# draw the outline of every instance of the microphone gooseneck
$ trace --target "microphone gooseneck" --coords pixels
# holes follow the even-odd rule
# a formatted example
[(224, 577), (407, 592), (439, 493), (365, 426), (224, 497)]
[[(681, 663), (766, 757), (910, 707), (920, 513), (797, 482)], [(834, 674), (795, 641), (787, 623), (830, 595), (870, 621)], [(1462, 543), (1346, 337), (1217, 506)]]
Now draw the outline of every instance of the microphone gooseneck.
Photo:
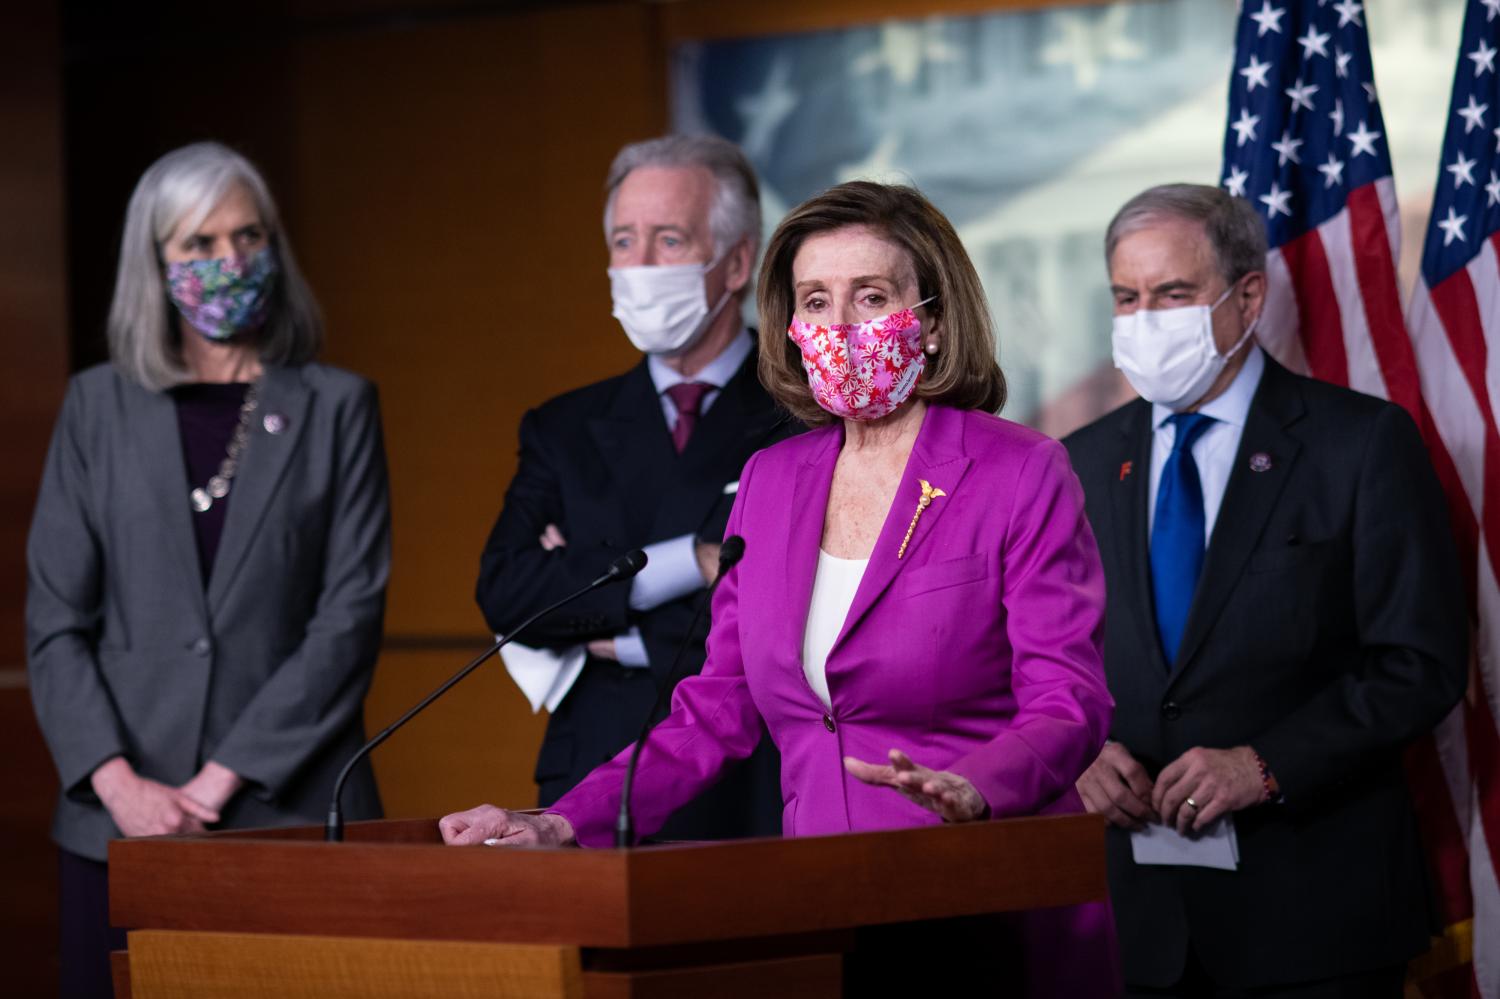
[(341, 810), (342, 789), (357, 763), (385, 741), (400, 728), (494, 655), (505, 645), (541, 618), (602, 586), (631, 579), (647, 565), (647, 555), (638, 549), (626, 553), (612, 562), (606, 572), (578, 590), (535, 613), (498, 640), (364, 745), (351, 757), (340, 772), (335, 783), (325, 824), (325, 842), (340, 842), (343, 838), (343, 820)]
[(621, 785), (620, 809), (617, 817), (615, 841), (616, 848), (627, 848), (633, 846), (635, 837), (630, 805), (636, 768), (645, 743), (654, 724), (655, 717), (674, 688), (684, 655), (717, 587), (728, 571), (743, 558), (745, 551), (744, 538), (733, 534), (721, 543), (716, 575), (699, 604), (685, 636), (679, 645), (665, 679), (658, 687), (656, 697), (632, 750)]

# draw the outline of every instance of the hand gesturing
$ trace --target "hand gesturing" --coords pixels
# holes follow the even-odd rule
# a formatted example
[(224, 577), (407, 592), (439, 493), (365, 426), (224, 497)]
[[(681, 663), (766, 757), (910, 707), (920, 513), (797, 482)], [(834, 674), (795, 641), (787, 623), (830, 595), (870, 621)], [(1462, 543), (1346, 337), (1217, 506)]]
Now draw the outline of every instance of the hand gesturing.
[(915, 803), (938, 814), (947, 822), (965, 822), (983, 818), (989, 813), (988, 803), (965, 777), (950, 772), (933, 770), (919, 765), (898, 748), (889, 751), (890, 765), (878, 765), (847, 757), (843, 761), (847, 771), (865, 783), (891, 787)]

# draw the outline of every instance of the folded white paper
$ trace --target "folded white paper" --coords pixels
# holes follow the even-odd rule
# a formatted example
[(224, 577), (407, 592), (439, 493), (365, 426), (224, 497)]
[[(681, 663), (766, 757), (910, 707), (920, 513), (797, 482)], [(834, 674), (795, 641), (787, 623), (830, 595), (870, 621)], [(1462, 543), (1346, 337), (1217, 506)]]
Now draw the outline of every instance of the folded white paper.
[(1147, 865), (1173, 865), (1205, 867), (1226, 870), (1237, 870), (1239, 860), (1237, 839), (1232, 815), (1225, 815), (1199, 833), (1187, 836), (1178, 833), (1175, 828), (1158, 823), (1148, 824), (1144, 829), (1130, 833), (1133, 857), (1136, 863)]
[(555, 710), (576, 680), (584, 665), (586, 649), (582, 644), (558, 651), (530, 647), (512, 642), (501, 649), (500, 654), (509, 674), (527, 699), (534, 713), (538, 713), (544, 705), (550, 713)]

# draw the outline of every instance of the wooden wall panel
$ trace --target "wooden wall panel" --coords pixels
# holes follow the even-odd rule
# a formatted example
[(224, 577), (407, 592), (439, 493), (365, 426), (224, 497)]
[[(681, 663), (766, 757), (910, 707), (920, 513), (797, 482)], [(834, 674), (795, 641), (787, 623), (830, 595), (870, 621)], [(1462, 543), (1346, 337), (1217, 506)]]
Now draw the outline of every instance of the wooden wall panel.
[(649, 70), (647, 16), (636, 7), (620, 5), (440, 24), (398, 33), (373, 33), (304, 43), (299, 52), (296, 185), (302, 197), (293, 235), (328, 318), (330, 360), (362, 372), (380, 383), (392, 473), (396, 532), (388, 632), (395, 634), (484, 634), (473, 596), (479, 554), (514, 468), (517, 426), (523, 412), (562, 390), (623, 370), (637, 357), (610, 314), (601, 213), (603, 175), (619, 144), (658, 132), (666, 120)]
[(34, 719), (24, 680), (25, 543), (43, 460), (68, 373), (62, 174), (62, 53), (56, 2), (9, 4), (0, 15), (0, 130), (6, 148), (0, 162), (0, 340), (5, 356), (0, 368), (0, 424), (4, 429), (3, 460), (0, 464), (0, 759), (5, 760), (6, 786), (0, 804), (0, 963), (5, 969), (5, 992), (14, 995), (48, 995), (56, 992), (57, 863), (47, 833), (57, 779)]
[(0, 15), (0, 135), (6, 136), (6, 153), (0, 160), (0, 316), (5, 360), (0, 377), (0, 423), (4, 428), (5, 461), (0, 466), (0, 606), (0, 669), (18, 668), (23, 660), (24, 561), (26, 536), (43, 461), (67, 375), (67, 310), (63, 230), (61, 49), (55, 3), (21, 5)]
[[(380, 386), (392, 475), (395, 548), (387, 629), (396, 647), (382, 657), (365, 718), (375, 731), (469, 659), (462, 637), (481, 648), (486, 631), (473, 597), (479, 554), (514, 469), (517, 427), (523, 412), (561, 391), (626, 369), (637, 357), (611, 317), (601, 213), (603, 177), (619, 145), (661, 131), (666, 120), (650, 61), (649, 15), (631, 4), (429, 24), (409, 30), (310, 39), (299, 44), (295, 136), (299, 205), (292, 234), (328, 318), (330, 360), (372, 377)], [(497, 662), (472, 678), (375, 755), (389, 815), (436, 815), (485, 801), (528, 806), (536, 799), (531, 774), (545, 718), (534, 717)], [(424, 637), (437, 637), (436, 649), (420, 652)]]
[[(430, 818), (486, 802), (507, 807), (533, 807), (537, 799), (532, 774), (546, 716), (531, 714), (528, 704), (496, 660), (474, 672), (373, 754), (387, 817)], [(455, 649), (437, 651), (385, 651), (364, 713), (372, 736), (458, 670), (480, 650)]]

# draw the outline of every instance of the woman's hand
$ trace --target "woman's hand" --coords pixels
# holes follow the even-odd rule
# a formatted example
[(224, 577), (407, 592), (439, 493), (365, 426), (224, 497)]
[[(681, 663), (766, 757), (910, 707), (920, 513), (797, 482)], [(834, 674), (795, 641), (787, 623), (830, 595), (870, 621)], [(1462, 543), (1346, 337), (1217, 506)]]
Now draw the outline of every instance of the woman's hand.
[(92, 786), (120, 831), (127, 836), (145, 836), (204, 831), (205, 825), (219, 821), (219, 813), (192, 798), (179, 789), (139, 776), (123, 757), (116, 757), (97, 768), (91, 778)]
[(985, 818), (990, 810), (986, 801), (965, 777), (945, 771), (935, 771), (917, 764), (899, 749), (890, 749), (890, 765), (884, 766), (844, 757), (844, 765), (851, 774), (867, 784), (890, 786), (915, 803), (940, 815), (945, 822), (963, 822)]
[(549, 813), (533, 814), (504, 810), (488, 803), (468, 810), (444, 816), (440, 821), (439, 826), (444, 842), (449, 845), (555, 846), (573, 844), (576, 840), (572, 824), (563, 816)]
[(206, 762), (198, 774), (180, 788), (182, 793), (213, 811), (220, 811), (244, 784), (244, 780), (230, 769), (211, 760)]

